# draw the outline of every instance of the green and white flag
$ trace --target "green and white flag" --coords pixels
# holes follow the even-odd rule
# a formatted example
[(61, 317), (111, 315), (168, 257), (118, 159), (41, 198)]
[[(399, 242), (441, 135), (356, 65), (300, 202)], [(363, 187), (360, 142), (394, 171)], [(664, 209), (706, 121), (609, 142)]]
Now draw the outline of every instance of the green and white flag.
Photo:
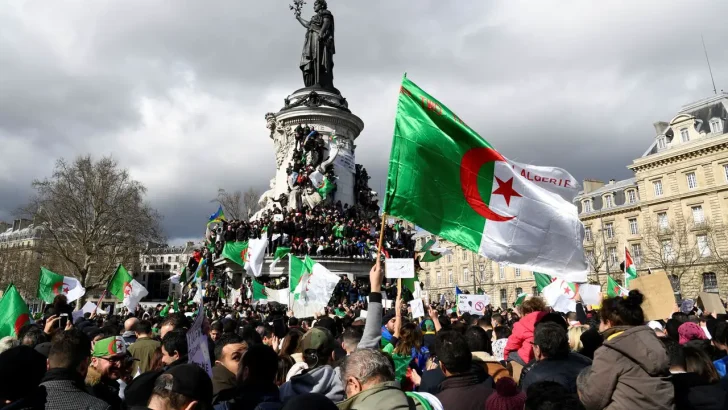
[(10, 284), (0, 300), (0, 338), (8, 336), (17, 336), (20, 330), (25, 324), (30, 323), (30, 319), (29, 310), (27, 305), (13, 284)]
[(520, 293), (517, 297), (516, 301), (514, 302), (514, 306), (519, 306), (523, 304), (523, 303), (529, 295), (528, 293)]
[(123, 306), (127, 307), (130, 312), (134, 312), (141, 299), (148, 295), (147, 289), (130, 275), (123, 265), (120, 264), (115, 273), (109, 285), (108, 290), (112, 294), (118, 299), (122, 301)]
[(607, 281), (607, 296), (611, 298), (621, 296), (626, 296), (630, 293), (628, 290), (621, 286), (610, 276), (608, 276)]
[(294, 291), (294, 297), (304, 306), (310, 305), (322, 308), (326, 306), (330, 300), (336, 286), (340, 280), (339, 276), (332, 273), (320, 263), (316, 262), (307, 256), (304, 263), (306, 270), (301, 277)]
[(255, 300), (267, 300), (268, 298), (268, 294), (267, 294), (265, 286), (257, 281), (258, 280), (253, 279), (252, 284), (253, 293), (252, 294), (252, 298)]
[(553, 280), (551, 276), (536, 272), (533, 272), (533, 274), (537, 288), (539, 293), (543, 292), (543, 289), (547, 286), (553, 282)]
[(245, 263), (247, 259), (248, 247), (248, 242), (247, 241), (243, 242), (226, 242), (223, 249), (221, 256), (228, 259), (233, 262), (241, 266), (245, 266)]
[(267, 239), (250, 239), (247, 251), (244, 268), (249, 275), (256, 277), (262, 276), (262, 271), (266, 247), (267, 247), (268, 243)]
[(40, 273), (38, 292), (38, 297), (48, 304), (52, 303), (56, 296), (62, 294), (66, 296), (69, 303), (81, 298), (85, 294), (85, 290), (81, 284), (76, 278), (63, 276), (53, 272), (43, 266)]
[[(298, 300), (300, 296), (300, 290), (298, 286), (300, 282), (303, 277), (311, 272), (310, 267), (303, 261), (297, 257), (292, 254), (289, 254), (289, 272), (290, 276), (289, 281), (289, 289), (291, 294), (294, 294), (294, 299)], [(299, 292), (295, 293), (297, 289)]]
[(279, 246), (278, 248), (277, 246), (274, 256), (274, 260), (271, 262), (269, 270), (271, 273), (276, 267), (278, 262), (280, 261), (289, 254), (290, 254), (290, 247), (285, 247)]
[(383, 210), (388, 216), (398, 217), (413, 223), (431, 233), (499, 262), (506, 262), (521, 268), (541, 272), (573, 282), (586, 282), (588, 267), (583, 247), (584, 230), (572, 201), (578, 191), (578, 184), (575, 178), (563, 169), (520, 164), (507, 159), (451, 111), (405, 77), (401, 86), (390, 158), (387, 187)]
[(435, 239), (432, 239), (424, 245), (420, 251), (424, 253), (421, 258), (419, 262), (432, 262), (436, 261), (442, 257), (453, 253), (451, 249), (447, 248), (440, 247)]

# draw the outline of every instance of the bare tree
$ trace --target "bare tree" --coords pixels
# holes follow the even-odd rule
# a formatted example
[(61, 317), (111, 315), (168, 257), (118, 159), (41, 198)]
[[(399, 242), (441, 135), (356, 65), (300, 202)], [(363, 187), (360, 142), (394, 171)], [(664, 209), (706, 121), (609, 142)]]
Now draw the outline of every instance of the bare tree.
[(698, 248), (697, 242), (693, 237), (695, 233), (691, 231), (696, 227), (691, 227), (683, 221), (662, 226), (645, 217), (646, 221), (643, 236), (644, 253), (642, 258), (646, 266), (663, 270), (671, 279), (675, 291), (681, 292), (683, 281), (689, 282), (694, 279), (690, 274), (695, 266), (705, 262)]
[(211, 202), (216, 202), (222, 206), (227, 220), (240, 219), (245, 219), (243, 213), (243, 195), (241, 191), (237, 190), (233, 192), (229, 192), (222, 188), (218, 190), (217, 197)]
[(83, 156), (70, 163), (62, 159), (58, 161), (52, 177), (32, 182), (37, 193), (23, 210), (33, 217), (34, 223), (43, 225), (42, 243), (43, 259), (47, 257), (60, 260), (67, 267), (58, 270), (65, 275), (70, 274), (77, 277), (88, 292), (105, 287), (119, 262), (131, 267), (137, 266), (139, 254), (146, 242), (160, 243), (165, 240), (161, 232), (159, 214), (144, 201), (146, 189), (141, 183), (132, 179), (127, 170), (119, 168), (117, 162), (111, 158), (106, 157), (94, 162), (90, 156)]
[(253, 188), (254, 187), (249, 187), (247, 191), (244, 194), (243, 199), (243, 203), (244, 219), (247, 220), (261, 208), (258, 202), (261, 195), (260, 191)]
[(593, 281), (598, 284), (601, 284), (600, 279), (600, 275), (603, 271), (606, 275), (607, 269), (609, 265), (610, 274), (619, 270), (619, 262), (612, 259), (610, 254), (611, 248), (615, 248), (619, 242), (617, 235), (613, 231), (610, 238), (601, 228), (591, 235), (591, 241), (585, 241), (584, 247), (586, 258), (590, 268), (590, 272), (594, 277)]
[(700, 244), (698, 250), (709, 264), (712, 270), (720, 274), (721, 277), (728, 278), (728, 254), (726, 244), (728, 244), (728, 235), (726, 232), (726, 227), (722, 224), (714, 224), (704, 223), (702, 227), (702, 234), (705, 235), (707, 249), (700, 249)]

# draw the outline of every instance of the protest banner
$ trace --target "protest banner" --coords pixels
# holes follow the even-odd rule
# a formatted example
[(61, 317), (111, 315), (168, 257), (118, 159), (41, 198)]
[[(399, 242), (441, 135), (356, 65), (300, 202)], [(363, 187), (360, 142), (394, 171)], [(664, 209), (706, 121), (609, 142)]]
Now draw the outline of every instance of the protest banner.
[(674, 292), (670, 282), (665, 271), (646, 276), (643, 276), (630, 280), (630, 290), (639, 290), (644, 296), (644, 300), (641, 306), (646, 320), (658, 320), (670, 318), (676, 306)]
[(202, 329), (203, 323), (205, 318), (204, 307), (201, 305), (194, 323), (188, 331), (186, 335), (188, 346), (188, 363), (193, 363), (197, 365), (207, 372), (207, 373), (212, 379), (212, 367), (208, 347), (208, 340)]
[(414, 278), (415, 274), (414, 259), (410, 258), (389, 258), (385, 260), (385, 274), (386, 278), (390, 279), (397, 278)]
[(423, 301), (420, 299), (415, 299), (409, 302), (408, 302), (412, 310), (412, 314), (413, 318), (423, 317), (425, 316), (424, 309)]
[(475, 295), (461, 294), (457, 296), (457, 304), (458, 310), (461, 315), (465, 313), (480, 315), (484, 313), (485, 309), (490, 303), (490, 295)]
[(699, 308), (705, 312), (708, 312), (718, 314), (725, 314), (726, 311), (718, 294), (703, 292), (699, 292), (698, 304)]

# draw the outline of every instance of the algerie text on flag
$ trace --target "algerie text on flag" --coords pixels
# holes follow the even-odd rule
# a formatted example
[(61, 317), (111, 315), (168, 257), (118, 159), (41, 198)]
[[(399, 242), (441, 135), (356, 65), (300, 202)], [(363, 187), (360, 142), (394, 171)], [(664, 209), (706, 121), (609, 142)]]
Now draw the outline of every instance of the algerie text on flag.
[(29, 310), (27, 305), (13, 284), (10, 284), (6, 290), (0, 302), (0, 338), (8, 336), (17, 336), (20, 330), (25, 324), (30, 323), (30, 319)]
[(53, 272), (45, 267), (41, 267), (40, 272), (38, 292), (38, 297), (46, 303), (52, 303), (56, 296), (62, 294), (66, 296), (69, 303), (81, 298), (85, 294), (85, 290), (81, 284), (76, 278), (63, 276)]
[(520, 164), (508, 160), (446, 107), (405, 77), (401, 85), (390, 159), (388, 179), (383, 212), (409, 221), (430, 232), (498, 262), (506, 262), (529, 270), (541, 272), (573, 282), (585, 282), (588, 268), (583, 248), (584, 230), (572, 201), (578, 190), (577, 180), (563, 169)]

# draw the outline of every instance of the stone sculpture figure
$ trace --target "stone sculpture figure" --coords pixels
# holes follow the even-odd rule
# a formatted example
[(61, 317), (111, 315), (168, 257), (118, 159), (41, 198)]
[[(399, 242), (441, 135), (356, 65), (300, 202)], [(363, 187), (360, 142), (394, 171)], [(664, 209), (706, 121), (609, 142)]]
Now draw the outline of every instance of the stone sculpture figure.
[(305, 86), (310, 87), (317, 85), (328, 90), (335, 90), (333, 83), (333, 57), (335, 53), (334, 28), (334, 16), (327, 8), (327, 0), (316, 0), (314, 4), (315, 15), (308, 22), (300, 17), (300, 8), (296, 9), (295, 17), (307, 30), (305, 41), (301, 57), (300, 68), (302, 72)]

